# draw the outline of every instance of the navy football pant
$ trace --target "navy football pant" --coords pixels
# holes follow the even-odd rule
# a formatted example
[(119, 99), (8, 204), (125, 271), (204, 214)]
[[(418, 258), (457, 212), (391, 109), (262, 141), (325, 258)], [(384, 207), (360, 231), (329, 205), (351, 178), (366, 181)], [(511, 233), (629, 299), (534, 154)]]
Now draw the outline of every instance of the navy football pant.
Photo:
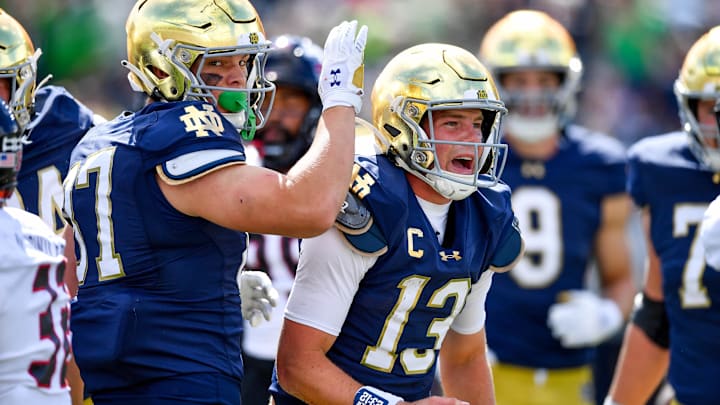
[(91, 396), (94, 405), (165, 405), (182, 404), (205, 405), (241, 405), (240, 381), (222, 374), (191, 374), (170, 377), (124, 388), (120, 390), (93, 392)]

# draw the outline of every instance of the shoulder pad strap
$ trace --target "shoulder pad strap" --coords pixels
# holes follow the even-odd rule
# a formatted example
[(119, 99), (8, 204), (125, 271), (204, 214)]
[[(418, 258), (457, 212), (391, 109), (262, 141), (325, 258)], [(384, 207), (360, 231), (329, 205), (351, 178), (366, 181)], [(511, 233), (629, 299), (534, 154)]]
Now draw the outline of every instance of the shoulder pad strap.
[(364, 233), (369, 229), (372, 223), (372, 217), (368, 209), (356, 195), (349, 191), (348, 191), (340, 211), (336, 218), (336, 227), (346, 234), (357, 235)]

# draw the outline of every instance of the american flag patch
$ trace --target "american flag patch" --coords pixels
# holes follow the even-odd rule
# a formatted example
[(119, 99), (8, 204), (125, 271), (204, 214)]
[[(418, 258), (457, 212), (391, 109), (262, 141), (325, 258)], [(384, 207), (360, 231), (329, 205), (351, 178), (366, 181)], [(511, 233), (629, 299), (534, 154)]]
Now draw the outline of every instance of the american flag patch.
[(12, 168), (12, 169), (16, 168), (16, 153), (0, 153), (0, 168)]

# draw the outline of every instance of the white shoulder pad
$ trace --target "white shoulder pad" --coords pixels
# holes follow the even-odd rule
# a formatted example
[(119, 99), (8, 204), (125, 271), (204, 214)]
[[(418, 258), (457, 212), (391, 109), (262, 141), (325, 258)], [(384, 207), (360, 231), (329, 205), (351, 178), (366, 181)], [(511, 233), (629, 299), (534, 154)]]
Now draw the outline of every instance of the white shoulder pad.
[(181, 183), (206, 174), (221, 166), (229, 164), (245, 164), (245, 154), (236, 150), (224, 149), (212, 149), (210, 150), (202, 150), (185, 154), (169, 160), (165, 162), (161, 165), (162, 173), (169, 183)]

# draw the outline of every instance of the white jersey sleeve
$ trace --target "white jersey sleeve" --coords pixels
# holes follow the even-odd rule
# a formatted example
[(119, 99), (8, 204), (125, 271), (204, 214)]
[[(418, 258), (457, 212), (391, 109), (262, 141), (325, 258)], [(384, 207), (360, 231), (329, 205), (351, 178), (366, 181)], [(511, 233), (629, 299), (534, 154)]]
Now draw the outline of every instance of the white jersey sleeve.
[(304, 325), (312, 327), (338, 337), (360, 282), (369, 268), (373, 266), (378, 258), (360, 255), (350, 249), (337, 229), (333, 227), (319, 236), (302, 241), (298, 266), (294, 285), (290, 295), (285, 313), (285, 318)]
[(465, 306), (455, 319), (450, 327), (455, 331), (461, 334), (471, 334), (476, 333), (483, 329), (485, 325), (486, 314), (485, 309), (485, 304), (486, 298), (492, 283), (492, 277), (494, 272), (489, 270), (482, 273), (481, 277), (472, 287), (472, 289), (466, 300)]
[(63, 280), (65, 258), (63, 254), (64, 240), (53, 233), (39, 217), (19, 209), (7, 207), (0, 209), (0, 298), (0, 404), (15, 403), (26, 405), (55, 404), (70, 404), (69, 391), (63, 373), (70, 349), (69, 316), (70, 312), (68, 292)]

